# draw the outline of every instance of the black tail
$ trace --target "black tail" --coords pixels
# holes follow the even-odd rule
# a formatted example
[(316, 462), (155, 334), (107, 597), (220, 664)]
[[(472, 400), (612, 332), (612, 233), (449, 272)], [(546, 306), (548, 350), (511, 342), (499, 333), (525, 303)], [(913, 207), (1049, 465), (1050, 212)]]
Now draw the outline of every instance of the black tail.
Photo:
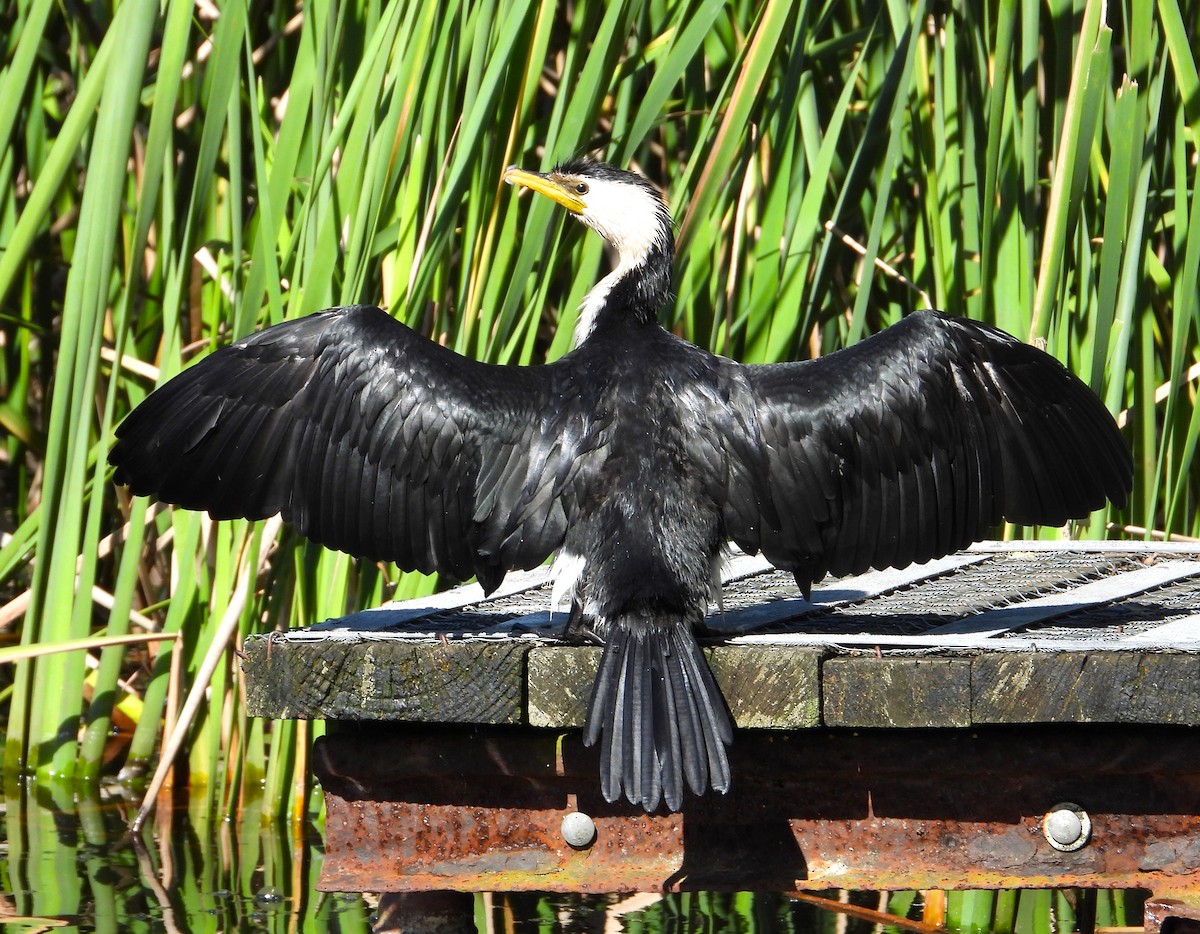
[(725, 746), (732, 741), (732, 725), (722, 696), (687, 623), (619, 619), (607, 627), (605, 648), (591, 695), (583, 743), (591, 747), (603, 736), (600, 764), (602, 791), (609, 803), (618, 799), (623, 790), (629, 801), (652, 812), (664, 797), (670, 811), (681, 809), (684, 776), (693, 792), (701, 795), (709, 789), (725, 793), (731, 782)]

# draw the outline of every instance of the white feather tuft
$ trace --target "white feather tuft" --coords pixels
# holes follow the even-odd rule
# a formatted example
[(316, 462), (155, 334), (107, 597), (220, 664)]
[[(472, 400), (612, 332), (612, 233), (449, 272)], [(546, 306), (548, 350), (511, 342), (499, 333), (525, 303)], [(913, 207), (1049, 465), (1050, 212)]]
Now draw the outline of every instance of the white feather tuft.
[(562, 609), (569, 611), (572, 603), (575, 599), (579, 584), (585, 570), (586, 560), (584, 556), (564, 550), (559, 551), (554, 560), (550, 572), (554, 582), (553, 584), (550, 611)]

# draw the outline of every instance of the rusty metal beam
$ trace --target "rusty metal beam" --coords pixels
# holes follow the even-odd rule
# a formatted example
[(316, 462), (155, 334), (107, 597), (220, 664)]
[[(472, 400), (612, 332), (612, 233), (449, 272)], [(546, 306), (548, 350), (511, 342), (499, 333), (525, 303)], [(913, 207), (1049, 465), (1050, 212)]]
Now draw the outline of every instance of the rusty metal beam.
[(1144, 934), (1200, 934), (1200, 891), (1194, 890), (1187, 894), (1191, 901), (1169, 898), (1154, 898), (1147, 901), (1144, 907)]
[[(730, 751), (735, 785), (729, 795), (687, 799), (683, 813), (647, 815), (626, 804), (607, 804), (598, 793), (596, 753), (581, 746), (578, 734), (520, 728), (345, 724), (318, 744), (314, 767), (327, 793), (326, 860), (320, 888), (332, 891), (613, 891), (711, 889), (759, 890), (985, 888), (1059, 886), (1144, 887), (1161, 897), (1183, 898), (1200, 890), (1200, 730), (1184, 727), (1046, 726), (950, 730), (871, 730), (742, 731)], [(576, 811), (587, 815), (596, 829), (592, 842), (574, 848), (563, 837), (563, 817)], [(1046, 815), (1061, 801), (1079, 806), (1059, 812), (1046, 828)], [(1081, 845), (1069, 839), (1077, 829), (1088, 831)]]

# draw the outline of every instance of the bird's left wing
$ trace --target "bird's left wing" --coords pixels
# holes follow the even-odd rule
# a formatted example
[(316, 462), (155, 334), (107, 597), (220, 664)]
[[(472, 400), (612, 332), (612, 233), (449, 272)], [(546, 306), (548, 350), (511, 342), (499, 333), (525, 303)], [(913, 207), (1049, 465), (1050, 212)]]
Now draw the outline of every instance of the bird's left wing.
[(734, 406), (743, 412), (738, 430), (726, 433), (725, 448), (732, 462), (723, 512), (727, 535), (748, 551), (761, 551), (777, 566), (794, 571), (802, 589), (829, 573), (858, 573), (872, 567), (902, 566), (950, 553), (980, 539), (1004, 519), (1020, 524), (1059, 525), (1104, 506), (1106, 498), (1121, 507), (1132, 484), (1132, 459), (1110, 415), (1093, 392), (1050, 356), (986, 325), (933, 312), (921, 312), (852, 347), (812, 361), (758, 366), (731, 365)]
[(537, 566), (561, 543), (572, 474), (594, 439), (588, 432), (563, 423), (562, 407), (551, 404), (570, 391), (560, 367), (496, 366), (469, 360), (427, 339), (372, 306), (333, 309), (265, 329), (216, 352), (156, 390), (119, 427), (109, 461), (116, 466), (115, 479), (133, 491), (222, 518), (260, 518), (277, 513), (312, 541), (356, 555), (462, 579), (477, 575), (486, 590), (496, 587), (506, 570)]

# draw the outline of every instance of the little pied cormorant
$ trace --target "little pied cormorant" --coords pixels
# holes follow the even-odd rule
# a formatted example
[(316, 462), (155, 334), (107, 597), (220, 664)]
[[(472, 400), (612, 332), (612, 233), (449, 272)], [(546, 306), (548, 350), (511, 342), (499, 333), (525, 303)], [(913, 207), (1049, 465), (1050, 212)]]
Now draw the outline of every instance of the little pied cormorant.
[(532, 569), (556, 551), (557, 593), (570, 599), (573, 634), (593, 633), (605, 642), (585, 724), (585, 743), (601, 743), (601, 790), (610, 802), (622, 795), (651, 812), (661, 801), (678, 811), (687, 785), (696, 794), (729, 789), (730, 714), (693, 635), (713, 599), (723, 547), (729, 540), (791, 572), (803, 594), (821, 577), (930, 560), (982, 539), (998, 523), (1058, 525), (1125, 498), (1132, 484), (1132, 460), (1108, 412), (1090, 390), (1050, 356), (990, 326), (923, 311), (848, 349), (805, 362), (742, 366), (676, 337), (657, 323), (669, 298), (674, 247), (670, 215), (659, 192), (640, 175), (591, 161), (570, 161), (543, 175), (511, 167), (504, 179), (550, 197), (604, 237), (616, 254), (616, 266), (585, 298), (572, 352), (547, 366), (488, 365), (458, 356), (370, 306), (336, 308), (271, 327), (215, 352), (158, 389), (123, 422), (110, 457), (118, 484), (218, 518), (282, 516), (312, 541), (356, 555), (479, 582), (491, 593), (510, 569)]

